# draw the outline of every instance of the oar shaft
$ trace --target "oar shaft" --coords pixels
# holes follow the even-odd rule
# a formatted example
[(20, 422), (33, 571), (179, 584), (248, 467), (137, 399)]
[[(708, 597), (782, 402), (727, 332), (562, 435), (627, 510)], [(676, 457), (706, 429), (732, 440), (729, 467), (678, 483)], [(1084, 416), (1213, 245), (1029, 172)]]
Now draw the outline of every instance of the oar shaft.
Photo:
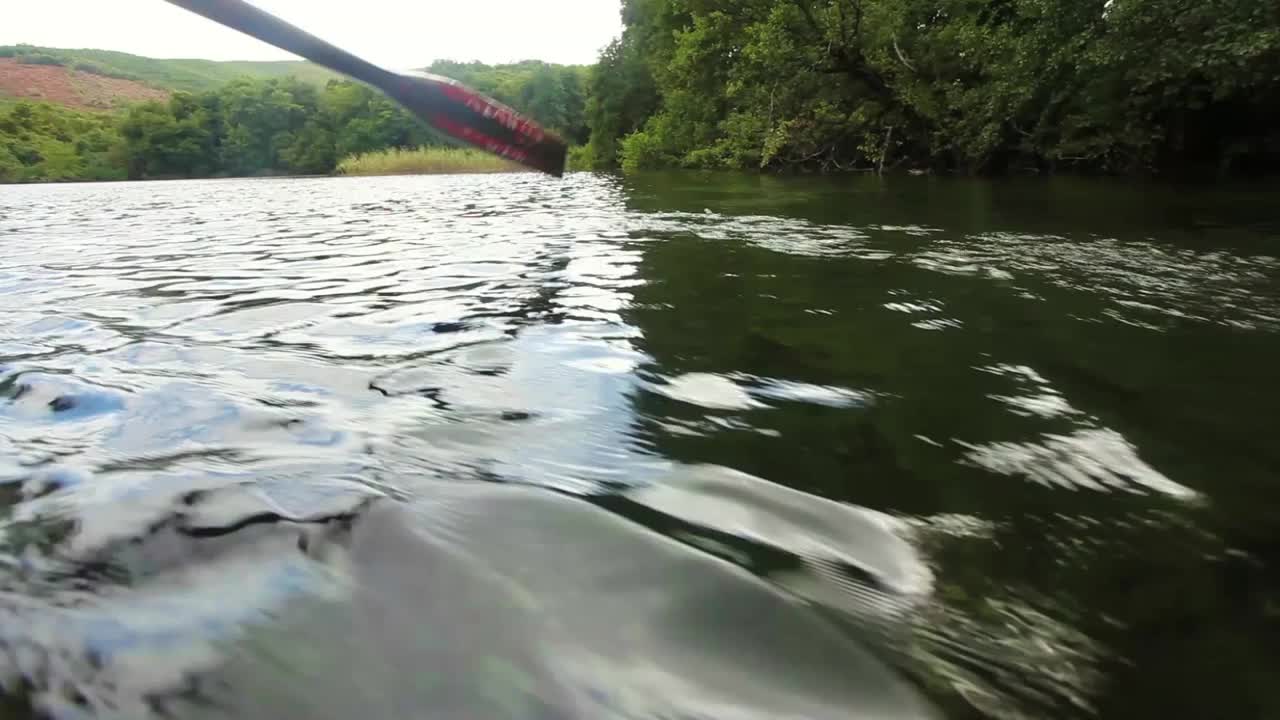
[(455, 82), (440, 78), (398, 75), (365, 61), (241, 0), (166, 0), (175, 5), (378, 88), (430, 125), (453, 138), (530, 167), (560, 177), (565, 169), (567, 147), (562, 139), (502, 104)]
[(395, 81), (396, 75), (330, 44), (271, 14), (240, 0), (167, 0), (168, 2), (333, 70), (379, 87), (386, 87)]

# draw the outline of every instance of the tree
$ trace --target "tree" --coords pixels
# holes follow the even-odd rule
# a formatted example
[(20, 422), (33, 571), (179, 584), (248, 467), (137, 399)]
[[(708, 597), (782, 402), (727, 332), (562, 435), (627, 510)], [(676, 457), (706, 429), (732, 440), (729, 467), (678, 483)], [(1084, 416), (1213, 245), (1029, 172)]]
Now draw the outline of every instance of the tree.
[(586, 122), (590, 129), (589, 160), (595, 167), (614, 167), (619, 161), (619, 141), (640, 129), (658, 107), (659, 97), (653, 78), (636, 44), (634, 35), (625, 35), (604, 50), (599, 63), (590, 73), (587, 85), (588, 93), (585, 110)]
[(1065, 167), (1113, 172), (1171, 170), (1181, 167), (1224, 171), (1264, 167), (1280, 157), (1280, 132), (1270, 120), (1280, 107), (1280, 5), (1247, 0), (751, 0), (626, 0), (623, 5), (624, 34), (603, 53), (591, 79), (587, 103), (592, 155), (598, 164), (611, 164), (616, 152), (625, 167), (667, 166), (837, 170), (882, 169), (900, 164), (992, 174), (1019, 167), (1049, 170)]
[[(160, 103), (149, 103), (135, 107), (121, 124), (121, 134), (124, 140), (124, 154), (129, 178), (200, 176), (211, 173), (215, 162), (211, 155), (211, 139), (198, 112), (179, 119), (173, 115), (173, 107)], [(175, 100), (180, 106), (183, 100)]]

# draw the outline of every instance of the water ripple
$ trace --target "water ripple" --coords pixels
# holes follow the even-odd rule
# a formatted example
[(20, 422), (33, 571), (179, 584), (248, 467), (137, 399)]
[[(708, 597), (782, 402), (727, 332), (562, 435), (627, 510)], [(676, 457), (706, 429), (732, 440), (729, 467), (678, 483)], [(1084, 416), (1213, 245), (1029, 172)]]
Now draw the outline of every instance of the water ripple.
[[(428, 708), (438, 717), (587, 718), (934, 718), (935, 704), (999, 718), (1094, 713), (1108, 647), (1104, 629), (1035, 582), (1041, 566), (1093, 589), (1092, 566), (1114, 547), (1134, 555), (1149, 526), (1223, 501), (1177, 450), (1152, 451), (1152, 438), (1186, 425), (1216, 443), (1212, 422), (1143, 393), (1150, 358), (1229, 340), (1259, 351), (1280, 326), (1280, 260), (1271, 255), (1099, 234), (957, 229), (945, 216), (897, 217), (864, 207), (853, 220), (817, 201), (809, 215), (645, 210), (620, 179), (580, 173), (557, 183), (534, 176), (256, 180), (12, 188), (0, 201), (0, 681), (7, 699), (54, 717), (395, 717)], [(1119, 337), (1147, 349), (1146, 366), (1128, 375), (1096, 370)], [(1225, 377), (1199, 394), (1168, 364), (1190, 401), (1236, 387)], [(988, 578), (1011, 553), (1019, 578)]]

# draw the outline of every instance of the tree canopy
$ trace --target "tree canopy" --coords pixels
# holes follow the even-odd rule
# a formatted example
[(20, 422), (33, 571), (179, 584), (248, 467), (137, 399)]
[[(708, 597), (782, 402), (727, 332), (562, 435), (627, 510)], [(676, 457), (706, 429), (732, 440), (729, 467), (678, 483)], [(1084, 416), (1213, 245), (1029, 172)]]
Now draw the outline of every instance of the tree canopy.
[(591, 160), (598, 166), (841, 170), (903, 165), (970, 172), (998, 172), (1019, 168), (1136, 172), (1188, 169), (1215, 172), (1245, 171), (1280, 159), (1280, 126), (1272, 120), (1280, 111), (1280, 5), (1260, 0), (623, 0), (624, 35), (605, 51), (590, 83)]

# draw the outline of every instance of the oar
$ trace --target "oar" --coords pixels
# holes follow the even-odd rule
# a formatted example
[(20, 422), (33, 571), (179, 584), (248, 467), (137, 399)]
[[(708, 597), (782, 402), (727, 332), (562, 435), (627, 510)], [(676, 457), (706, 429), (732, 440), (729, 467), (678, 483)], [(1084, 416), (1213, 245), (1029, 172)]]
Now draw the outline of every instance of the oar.
[(171, 3), (379, 89), (435, 128), (451, 137), (513, 161), (558, 177), (564, 173), (567, 148), (563, 140), (506, 106), (450, 79), (431, 75), (415, 76), (394, 73), (367, 62), (241, 0), (166, 0)]

